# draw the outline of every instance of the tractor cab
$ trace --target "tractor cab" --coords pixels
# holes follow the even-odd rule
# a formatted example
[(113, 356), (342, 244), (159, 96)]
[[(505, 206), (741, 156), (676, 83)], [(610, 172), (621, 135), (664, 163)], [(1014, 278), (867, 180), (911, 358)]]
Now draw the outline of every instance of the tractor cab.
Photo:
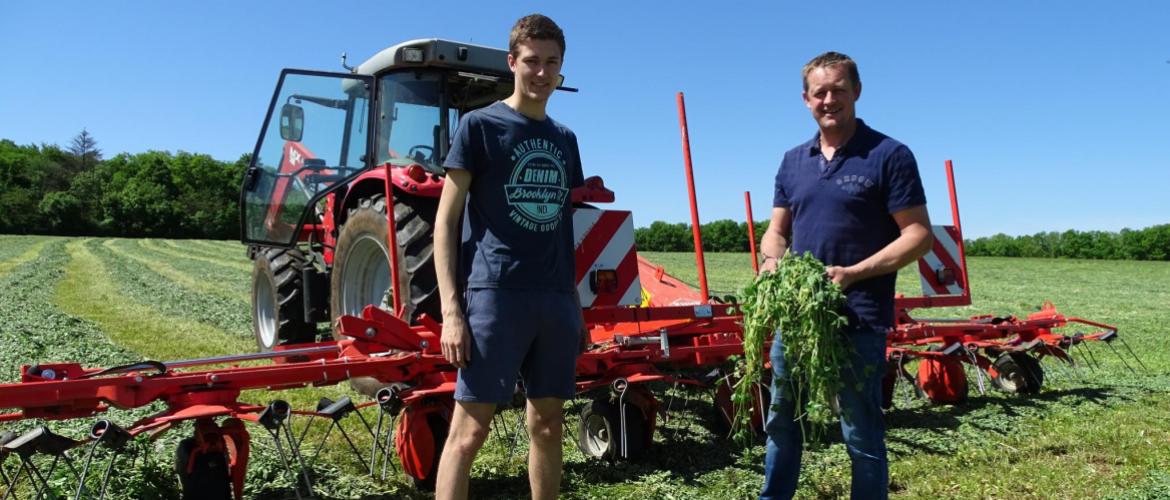
[(329, 237), (320, 226), (329, 211), (325, 196), (339, 190), (376, 165), (397, 168), (416, 185), (429, 183), (434, 196), (452, 134), (462, 114), (504, 98), (512, 91), (512, 75), (507, 67), (505, 50), (435, 39), (408, 41), (383, 50), (348, 73), (339, 73), (286, 69), (281, 75), (243, 184), (241, 203), (242, 240), (249, 244), (290, 248), (317, 235), (317, 242)]
[[(342, 314), (357, 315), (368, 304), (398, 304), (398, 314), (413, 318), (423, 314), (438, 316), (438, 302), (430, 244), (434, 215), (444, 179), (442, 165), (459, 120), (465, 113), (508, 97), (513, 86), (505, 50), (437, 39), (420, 39), (392, 45), (346, 73), (287, 69), (282, 71), (240, 192), (242, 239), (253, 259), (253, 326), (260, 349), (316, 340), (318, 323), (330, 322)], [(398, 258), (400, 286), (392, 286), (391, 259)], [(397, 241), (387, 232), (396, 225)]]

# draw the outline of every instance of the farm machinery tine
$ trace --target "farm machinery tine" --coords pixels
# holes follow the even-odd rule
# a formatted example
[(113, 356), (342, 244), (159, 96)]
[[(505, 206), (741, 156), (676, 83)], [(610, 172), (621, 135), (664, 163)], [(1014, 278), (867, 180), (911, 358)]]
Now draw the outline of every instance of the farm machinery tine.
[(1089, 369), (1091, 371), (1095, 373), (1100, 365), (1091, 349), (1090, 350), (1087, 346), (1081, 345), (1082, 341), (1081, 336), (1079, 335), (1070, 338), (1070, 351), (1074, 348), (1079, 351), (1084, 353), (1086, 355), (1083, 356), (1086, 361), (1086, 365)]
[[(2, 446), (4, 450), (19, 457), (21, 465), (16, 474), (12, 479), (3, 498), (5, 500), (17, 489), (21, 474), (27, 470), (29, 481), (36, 493), (35, 498), (39, 499), (50, 486), (45, 476), (52, 476), (62, 458), (76, 478), (80, 476), (67, 453), (70, 449), (80, 446), (81, 442), (51, 432), (47, 427), (40, 426), (10, 440)], [(32, 458), (38, 454), (50, 455), (54, 458), (46, 475), (42, 474)]]
[[(308, 496), (312, 497), (313, 487), (307, 468), (302, 458), (297, 444), (293, 438), (291, 419), (292, 412), (289, 404), (282, 400), (274, 400), (260, 414), (257, 419), (258, 423), (264, 428), (273, 439), (274, 444), (285, 470), (293, 486), (294, 493), (297, 499), (301, 499), (300, 482), (292, 468), (288, 455), (293, 455), (297, 460), (306, 491)], [(289, 449), (287, 455), (281, 442), (286, 442)]]
[[(393, 431), (397, 418), (403, 406), (399, 393), (403, 386), (399, 385), (394, 385), (381, 388), (375, 395), (375, 400), (378, 404), (379, 413), (371, 449), (371, 469), (378, 469), (378, 457), (382, 459), (381, 479), (386, 479), (386, 470), (390, 460), (390, 450), (392, 445)], [(387, 420), (385, 444), (378, 440), (382, 437), (383, 423)], [(379, 449), (382, 453), (378, 454)]]
[[(1140, 357), (1136, 353), (1128, 344), (1124, 337), (1122, 337), (1114, 332), (1118, 340), (1121, 340), (1122, 344), (1125, 348), (1130, 354), (1137, 362), (1142, 368), (1146, 375), (1150, 375), (1150, 370), (1144, 363)], [(1106, 340), (1107, 344), (1110, 341)]]
[(98, 493), (99, 500), (104, 497), (112, 471), (121, 453), (132, 437), (130, 433), (108, 420), (103, 419), (95, 423), (91, 428), (89, 435), (91, 442), (89, 451), (78, 482), (78, 487), (74, 500), (80, 500), (85, 491), (85, 481), (88, 476), (92, 462), (98, 448), (102, 447), (110, 450), (110, 458), (104, 472)]
[(977, 380), (977, 384), (980, 395), (986, 395), (983, 371), (985, 370), (980, 365), (973, 349), (966, 346), (960, 347), (966, 355), (975, 371)]
[(330, 426), (320, 442), (310, 464), (314, 464), (331, 430), (335, 427), (339, 431), (360, 463), (366, 468), (371, 477), (374, 473), (373, 459), (369, 464), (365, 460), (363, 454), (356, 446), (340, 422), (351, 414), (356, 415), (367, 431), (373, 438), (375, 449), (379, 443), (377, 437), (358, 407), (352, 401), (348, 396), (343, 396), (337, 402), (324, 397), (318, 401), (317, 414), (330, 419)]
[[(527, 437), (527, 432), (525, 424), (526, 415), (524, 411), (518, 412), (518, 415), (511, 436), (509, 450), (505, 460), (510, 462), (518, 445), (518, 438), (521, 433), (524, 433)], [(506, 420), (506, 417), (501, 416), (501, 420)]]

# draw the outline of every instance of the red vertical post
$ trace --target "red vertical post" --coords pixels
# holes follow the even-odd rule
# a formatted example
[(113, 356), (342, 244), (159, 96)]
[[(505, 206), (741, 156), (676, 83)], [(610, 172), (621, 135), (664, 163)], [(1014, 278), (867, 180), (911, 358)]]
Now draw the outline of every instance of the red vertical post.
[(393, 187), (391, 181), (391, 165), (387, 162), (384, 166), (386, 204), (388, 232), (388, 249), (393, 307), (395, 316), (401, 316), (403, 309), (399, 287), (398, 252), (396, 241), (396, 230)]
[(968, 277), (968, 273), (964, 243), (963, 232), (961, 227), (960, 216), (955, 184), (952, 161), (948, 159), (945, 162), (951, 206), (953, 222), (953, 224), (958, 234), (957, 243), (961, 260), (963, 285), (964, 293), (969, 299), (971, 295), (970, 282)]
[(753, 270), (755, 274), (759, 274), (759, 265), (757, 256), (756, 239), (754, 229), (754, 221), (752, 212), (750, 192), (745, 190), (744, 196), (747, 215), (747, 226), (749, 238), (749, 245)]
[(700, 290), (703, 304), (709, 303), (709, 296), (701, 236), (692, 165), (684, 98), (683, 93), (679, 91), (677, 98), (679, 112), (683, 151), (691, 214), (692, 228), (696, 257), (696, 261), (700, 283)]

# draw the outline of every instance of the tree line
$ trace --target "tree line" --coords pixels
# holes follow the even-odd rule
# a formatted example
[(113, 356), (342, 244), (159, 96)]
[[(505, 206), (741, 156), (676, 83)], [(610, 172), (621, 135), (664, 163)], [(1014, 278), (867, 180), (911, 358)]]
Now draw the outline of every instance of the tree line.
[(8, 139), (0, 139), (0, 233), (183, 238), (239, 239), (238, 195), (243, 172), (248, 166), (250, 155), (244, 155), (234, 163), (218, 161), (207, 155), (182, 152), (176, 153), (153, 151), (136, 154), (124, 153), (105, 159), (92, 135), (84, 130), (64, 149), (54, 145), (18, 145)]
[[(20, 145), (0, 138), (0, 233), (183, 238), (236, 239), (240, 236), (238, 206), (240, 182), (251, 158), (247, 153), (234, 162), (222, 162), (202, 154), (151, 151), (104, 158), (93, 136), (83, 129), (65, 149), (54, 145)], [(1170, 260), (1170, 223), (1137, 230), (1045, 232), (1022, 236), (997, 235), (964, 241), (967, 254), (973, 256), (1151, 260)], [(634, 231), (637, 247), (643, 251), (688, 252), (695, 250), (690, 224), (658, 221)], [(701, 224), (705, 252), (748, 252), (750, 247), (746, 223), (725, 219)], [(757, 241), (762, 236), (768, 221), (756, 221), (755, 230)]]
[[(964, 247), (968, 256), (1026, 257), (1137, 260), (1170, 260), (1170, 223), (1137, 230), (1124, 229), (1119, 232), (1069, 230), (1064, 232), (1048, 232), (1012, 237), (1004, 234), (965, 240)], [(637, 248), (642, 251), (681, 252), (692, 252), (695, 248), (690, 224), (655, 221), (650, 226), (634, 230)], [(708, 252), (748, 252), (750, 247), (746, 222), (738, 222), (731, 220), (718, 220), (700, 225), (704, 250)], [(756, 221), (755, 234), (758, 242), (767, 226), (767, 221)]]

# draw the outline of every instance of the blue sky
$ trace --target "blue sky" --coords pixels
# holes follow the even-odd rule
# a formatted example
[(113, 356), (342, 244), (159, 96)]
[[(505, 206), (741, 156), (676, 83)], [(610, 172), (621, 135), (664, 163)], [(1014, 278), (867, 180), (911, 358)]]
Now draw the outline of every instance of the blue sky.
[(66, 143), (85, 126), (107, 155), (156, 149), (205, 153), (226, 161), (252, 150), (280, 68), (339, 70), (339, 53), (346, 51), (352, 65), (395, 43), (413, 38), (441, 37), (503, 47), (513, 20), (536, 10), (551, 16), (564, 28), (568, 39), (564, 73), (580, 93), (554, 95), (549, 112), (578, 133), (587, 174), (601, 175), (618, 196), (614, 208), (633, 210), (639, 226), (658, 220), (689, 222), (675, 94), (685, 92), (702, 220), (744, 219), (743, 191), (751, 190), (757, 219), (769, 214), (773, 174), (784, 151), (812, 136), (815, 126), (800, 98), (800, 66), (826, 49), (841, 51), (858, 60), (864, 89), (857, 113), (872, 126), (908, 144), (918, 158), (934, 222), (950, 221), (943, 162), (954, 159), (965, 235), (1028, 234), (1044, 230), (1115, 230), (1170, 223), (1170, 26), (1170, 3), (1164, 2), (745, 2), (303, 2), (94, 2), (4, 1), (0, 4), (0, 136), (21, 143)]

